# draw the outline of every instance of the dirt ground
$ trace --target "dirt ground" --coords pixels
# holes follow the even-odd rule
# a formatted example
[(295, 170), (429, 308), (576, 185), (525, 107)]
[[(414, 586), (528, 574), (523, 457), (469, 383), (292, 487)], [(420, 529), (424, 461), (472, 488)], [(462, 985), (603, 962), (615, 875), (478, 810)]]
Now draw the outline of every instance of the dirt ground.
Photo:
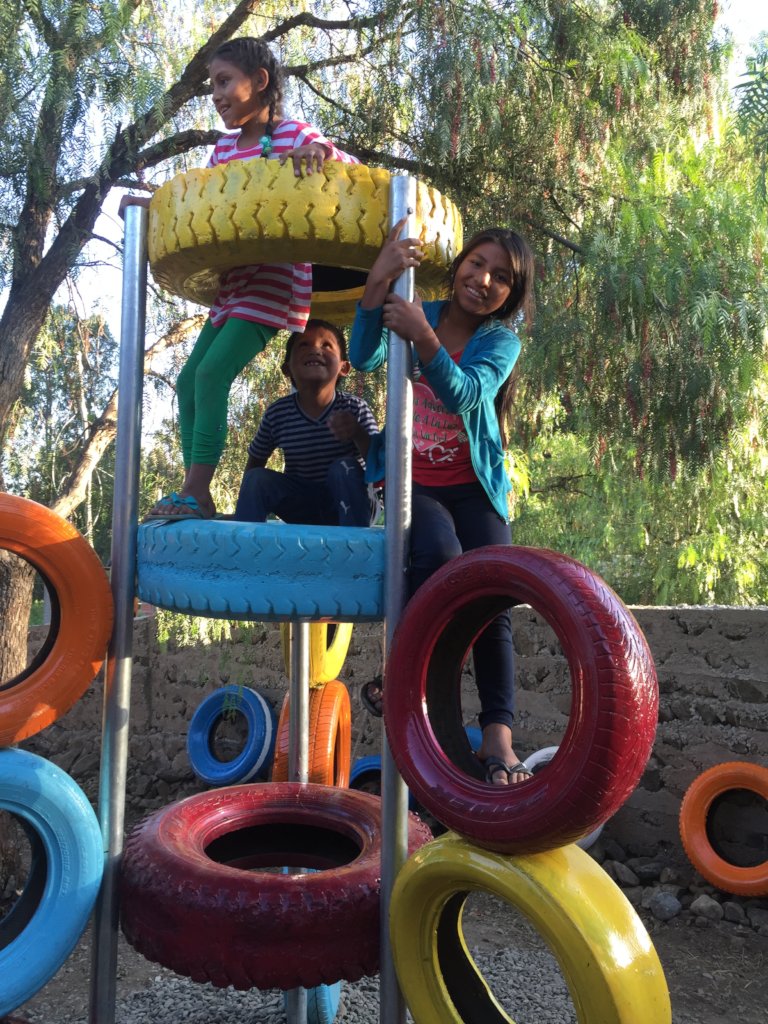
[[(675, 1024), (765, 1024), (768, 1015), (768, 938), (725, 922), (700, 929), (681, 917), (668, 923), (657, 922), (641, 910), (642, 917), (658, 953), (669, 986)], [(90, 984), (90, 945), (88, 933), (54, 978), (13, 1016), (37, 1024), (75, 1024), (87, 1014)], [(543, 941), (516, 912), (489, 896), (473, 895), (468, 902), (463, 923), (469, 948), (475, 953), (489, 953), (502, 948), (545, 949)], [(120, 936), (117, 982), (118, 1001), (133, 993), (149, 989), (161, 977), (172, 977), (171, 972), (147, 961), (128, 946)], [(514, 1006), (504, 1006), (518, 1024), (539, 1024), (534, 1020), (516, 1015)], [(639, 1009), (635, 1024), (656, 1024)], [(180, 1024), (182, 1017), (174, 1017), (173, 1024)]]

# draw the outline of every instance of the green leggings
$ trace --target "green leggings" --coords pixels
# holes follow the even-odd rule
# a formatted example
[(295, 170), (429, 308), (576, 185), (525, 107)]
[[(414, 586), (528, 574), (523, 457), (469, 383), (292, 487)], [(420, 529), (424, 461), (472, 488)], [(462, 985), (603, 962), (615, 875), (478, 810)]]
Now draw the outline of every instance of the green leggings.
[(218, 328), (207, 320), (186, 363), (179, 374), (177, 382), (177, 393), (182, 451), (185, 469), (193, 464), (217, 465), (225, 446), (227, 431), (227, 417), (229, 392), (236, 377), (253, 358), (266, 347), (269, 340), (277, 333), (277, 329), (254, 322), (230, 317)]

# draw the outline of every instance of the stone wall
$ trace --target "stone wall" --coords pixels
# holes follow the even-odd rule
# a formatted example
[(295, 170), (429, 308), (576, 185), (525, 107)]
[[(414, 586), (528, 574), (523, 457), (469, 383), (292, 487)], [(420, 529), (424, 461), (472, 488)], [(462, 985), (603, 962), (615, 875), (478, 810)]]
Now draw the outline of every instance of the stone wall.
[[(704, 769), (723, 761), (742, 760), (768, 765), (768, 608), (677, 607), (633, 609), (653, 652), (661, 687), (660, 719), (653, 755), (636, 792), (606, 827), (606, 831), (636, 856), (663, 849), (672, 857), (681, 856), (677, 825), (680, 802), (690, 782)], [(182, 647), (158, 645), (153, 617), (136, 619), (126, 824), (130, 825), (149, 810), (203, 788), (189, 769), (185, 745), (187, 723), (201, 699), (225, 681), (249, 684), (260, 691), (279, 712), (287, 685), (279, 627), (274, 624), (238, 627), (225, 648), (216, 644)], [(570, 702), (569, 670), (553, 631), (528, 607), (513, 611), (518, 678), (518, 705), (515, 747), (520, 756), (559, 742), (565, 729)], [(73, 776), (94, 801), (97, 791), (102, 690), (99, 680), (65, 717), (22, 745), (52, 759)], [(349, 684), (353, 700), (353, 758), (379, 751), (380, 723), (364, 713), (358, 699), (359, 685), (381, 671), (381, 625), (356, 625), (341, 678)], [(741, 843), (768, 851), (768, 817), (764, 803), (753, 805), (733, 823)], [(465, 720), (470, 723), (478, 707), (471, 677), (466, 675), (462, 686)], [(31, 641), (41, 643), (40, 628)]]

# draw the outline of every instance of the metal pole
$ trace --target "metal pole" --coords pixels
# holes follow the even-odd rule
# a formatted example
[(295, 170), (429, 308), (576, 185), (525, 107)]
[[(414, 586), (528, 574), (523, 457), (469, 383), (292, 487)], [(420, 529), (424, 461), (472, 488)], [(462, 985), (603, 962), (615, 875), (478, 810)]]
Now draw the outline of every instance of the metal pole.
[[(309, 655), (310, 646), (309, 637), (310, 626), (308, 622), (295, 622), (290, 624), (290, 647), (291, 657), (289, 739), (288, 777), (291, 782), (307, 783), (309, 778)], [(288, 1024), (307, 1024), (307, 990), (301, 986), (287, 992), (286, 1007)]]
[[(390, 330), (388, 339), (386, 412), (387, 440), (385, 459), (386, 502), (385, 641), (385, 664), (389, 652), (392, 636), (407, 598), (406, 571), (411, 519), (412, 362), (411, 346)], [(382, 729), (382, 823), (383, 833), (381, 875), (381, 931), (380, 1024), (405, 1024), (406, 1010), (395, 972), (389, 935), (389, 904), (396, 877), (407, 857), (407, 789), (395, 766), (385, 733)], [(415, 237), (416, 179), (410, 176), (391, 177), (389, 210), (390, 230), (404, 215), (409, 214), (401, 237)], [(394, 292), (411, 302), (414, 294), (414, 273), (412, 269), (403, 273), (394, 284)]]
[(111, 547), (111, 583), (115, 620), (108, 652), (105, 678), (98, 810), (105, 853), (104, 877), (94, 913), (89, 1021), (93, 1024), (114, 1024), (115, 1010), (118, 924), (118, 875), (123, 843), (133, 638), (133, 613), (141, 423), (141, 407), (147, 279), (146, 257), (148, 212), (145, 207), (133, 204), (125, 208), (118, 412)]

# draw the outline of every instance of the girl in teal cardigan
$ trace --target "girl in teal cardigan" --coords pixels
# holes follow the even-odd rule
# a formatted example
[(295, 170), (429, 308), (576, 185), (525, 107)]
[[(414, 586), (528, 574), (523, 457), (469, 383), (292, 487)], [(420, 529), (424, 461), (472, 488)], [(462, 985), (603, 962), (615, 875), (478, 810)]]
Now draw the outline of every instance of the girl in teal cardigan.
[[(386, 361), (388, 328), (413, 343), (415, 351), (413, 443), (413, 492), (409, 584), (411, 594), (447, 560), (473, 548), (511, 542), (506, 499), (510, 486), (504, 467), (504, 423), (511, 399), (511, 374), (520, 351), (520, 341), (506, 323), (521, 310), (530, 311), (534, 261), (526, 241), (510, 230), (493, 228), (475, 234), (454, 261), (450, 273), (451, 298), (440, 302), (410, 302), (389, 292), (393, 282), (406, 268), (418, 266), (423, 254), (418, 238), (398, 239), (405, 220), (394, 227), (370, 272), (350, 337), (350, 360), (357, 369), (371, 372)], [(511, 746), (514, 715), (514, 658), (509, 610), (495, 618), (477, 639), (472, 650), (481, 706), (482, 745), (476, 754), (485, 767), (487, 782), (500, 785), (521, 781), (528, 775)], [(383, 477), (383, 433), (374, 439), (367, 457), (367, 478), (375, 481)], [(362, 701), (373, 714), (381, 715), (382, 694), (380, 684), (371, 681), (362, 689)]]

